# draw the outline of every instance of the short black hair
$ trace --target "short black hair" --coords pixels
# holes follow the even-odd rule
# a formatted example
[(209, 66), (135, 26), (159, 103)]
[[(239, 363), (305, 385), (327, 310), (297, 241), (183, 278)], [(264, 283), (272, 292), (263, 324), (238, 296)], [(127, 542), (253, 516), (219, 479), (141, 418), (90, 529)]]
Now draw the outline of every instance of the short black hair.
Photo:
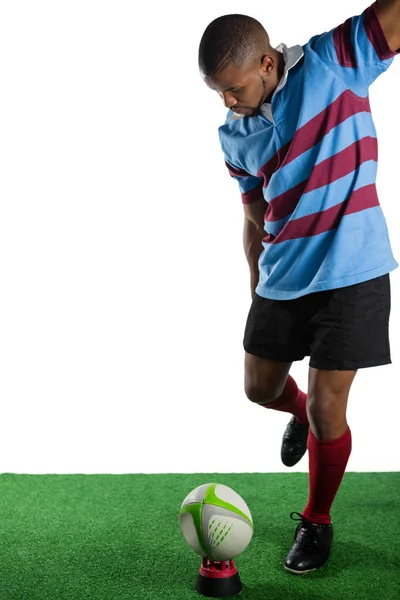
[(199, 48), (199, 69), (203, 76), (211, 76), (230, 64), (240, 66), (256, 56), (261, 42), (265, 42), (265, 37), (269, 43), (267, 31), (256, 19), (249, 16), (238, 14), (220, 16), (209, 24), (203, 34)]

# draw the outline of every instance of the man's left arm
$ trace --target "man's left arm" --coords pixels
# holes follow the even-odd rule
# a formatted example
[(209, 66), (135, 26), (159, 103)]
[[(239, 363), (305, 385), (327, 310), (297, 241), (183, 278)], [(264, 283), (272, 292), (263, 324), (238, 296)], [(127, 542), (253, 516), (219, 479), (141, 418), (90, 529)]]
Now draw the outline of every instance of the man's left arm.
[(376, 6), (378, 19), (379, 21), (388, 44), (390, 48), (393, 52), (398, 52), (400, 49), (400, 0), (378, 0)]

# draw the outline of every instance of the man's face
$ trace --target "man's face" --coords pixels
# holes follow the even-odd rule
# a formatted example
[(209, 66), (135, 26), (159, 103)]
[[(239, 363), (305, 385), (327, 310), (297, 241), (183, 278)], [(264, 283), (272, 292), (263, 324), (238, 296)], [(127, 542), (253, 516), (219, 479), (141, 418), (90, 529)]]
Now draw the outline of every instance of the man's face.
[(235, 113), (247, 116), (257, 116), (260, 112), (260, 108), (273, 93), (278, 83), (278, 70), (279, 66), (273, 58), (265, 56), (260, 60), (256, 60), (245, 67), (238, 67), (231, 64), (218, 73), (212, 76), (203, 78), (209, 88), (217, 92), (223, 100), (226, 107), (230, 109)]

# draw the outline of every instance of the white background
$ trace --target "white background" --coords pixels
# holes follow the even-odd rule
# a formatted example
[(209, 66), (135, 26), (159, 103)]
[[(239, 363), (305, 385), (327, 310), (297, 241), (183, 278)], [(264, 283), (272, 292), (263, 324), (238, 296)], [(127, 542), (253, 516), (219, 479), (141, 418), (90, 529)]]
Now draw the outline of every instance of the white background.
[[(250, 404), (243, 391), (243, 331), (250, 303), (249, 273), (242, 246), (243, 211), (237, 185), (226, 172), (217, 134), (226, 112), (218, 96), (203, 84), (197, 68), (198, 43), (208, 22), (225, 13), (245, 12), (264, 23), (273, 44), (304, 44), (312, 35), (328, 30), (367, 7), (368, 0), (338, 1), (327, 6), (319, 0), (286, 0), (283, 10), (277, 2), (243, 1), (149, 3), (70, 0), (66, 2), (2, 2), (0, 9), (0, 187), (0, 471), (30, 473), (248, 472), (285, 471), (280, 461), (280, 441), (289, 416)], [(348, 471), (389, 471), (400, 469), (398, 445), (400, 338), (399, 270), (392, 274), (391, 340), (393, 365), (359, 372), (352, 389), (348, 417), (353, 434), (353, 451)], [(379, 139), (380, 160), (378, 188), (396, 258), (400, 260), (399, 191), (399, 120), (400, 61), (396, 58), (392, 67), (371, 87), (371, 102)], [(304, 390), (307, 381), (308, 359), (293, 366), (292, 373)], [(294, 470), (308, 471), (306, 456)]]

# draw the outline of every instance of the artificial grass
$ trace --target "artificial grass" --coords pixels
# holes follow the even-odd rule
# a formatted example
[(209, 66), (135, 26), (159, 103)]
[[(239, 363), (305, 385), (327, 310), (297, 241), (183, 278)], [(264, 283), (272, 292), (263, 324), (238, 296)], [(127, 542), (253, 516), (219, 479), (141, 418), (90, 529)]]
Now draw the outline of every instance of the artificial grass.
[(235, 560), (244, 588), (237, 598), (247, 600), (400, 600), (400, 473), (346, 473), (332, 511), (335, 539), (330, 560), (323, 568), (306, 576), (294, 576), (283, 570), (283, 562), (292, 545), (296, 523), (289, 518), (290, 511), (302, 512), (307, 499), (307, 475), (303, 473), (275, 474), (70, 475), (0, 475), (0, 600), (189, 600), (203, 597), (193, 590), (201, 560), (186, 543), (179, 529), (178, 510), (185, 496), (200, 484), (214, 481), (230, 486), (244, 498), (251, 510), (255, 526), (253, 538), (248, 548)]

